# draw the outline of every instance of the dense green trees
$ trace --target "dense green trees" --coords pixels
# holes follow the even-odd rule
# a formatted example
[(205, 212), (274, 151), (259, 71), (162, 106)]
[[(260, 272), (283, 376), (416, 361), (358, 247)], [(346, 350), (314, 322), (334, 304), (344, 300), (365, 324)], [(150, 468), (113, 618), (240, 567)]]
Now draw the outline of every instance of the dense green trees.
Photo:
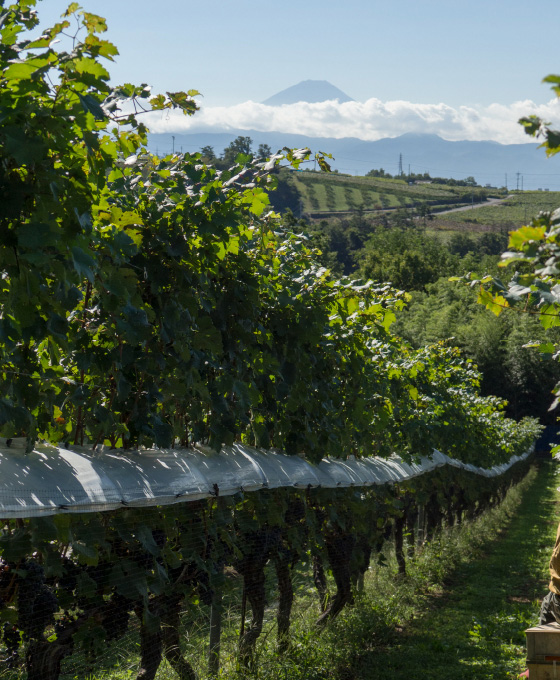
[[(484, 305), (505, 323), (509, 323), (515, 329), (510, 341), (538, 347), (543, 355), (541, 363), (534, 355), (529, 359), (527, 354), (518, 355), (518, 360), (510, 359), (509, 363), (513, 376), (523, 376), (529, 366), (537, 366), (544, 382), (540, 390), (537, 383), (532, 390), (520, 390), (520, 399), (539, 402), (547, 398), (551, 382), (556, 380), (554, 390), (556, 398), (551, 409), (557, 407), (560, 396), (560, 383), (558, 379), (558, 367), (548, 362), (546, 371), (542, 369), (544, 360), (552, 358), (558, 360), (558, 327), (560, 323), (560, 241), (560, 208), (552, 212), (542, 212), (527, 225), (510, 233), (507, 251), (502, 254), (500, 266), (516, 265), (517, 269), (514, 273), (502, 270), (505, 275), (500, 277), (494, 272), (481, 278), (472, 273), (462, 278), (472, 288), (478, 288), (478, 302)], [(532, 115), (519, 120), (529, 135), (544, 139), (542, 145), (549, 157), (560, 151), (560, 132), (536, 116)], [(549, 75), (542, 81), (550, 83), (556, 95), (560, 97), (560, 75)], [(543, 327), (537, 332), (536, 320)], [(544, 337), (542, 330), (549, 331)], [(503, 311), (511, 312), (504, 316)]]
[(394, 331), (416, 347), (450, 338), (480, 369), (482, 376), (481, 387), (484, 394), (494, 394), (508, 401), (507, 414), (516, 418), (528, 415), (539, 417), (543, 423), (553, 424), (556, 416), (548, 411), (551, 392), (560, 376), (557, 366), (546, 357), (540, 357), (524, 347), (528, 340), (546, 342), (547, 334), (532, 317), (512, 316), (496, 318), (488, 315), (480, 308), (470, 290), (463, 290), (446, 280), (459, 272), (489, 272), (499, 276), (499, 256), (507, 243), (507, 236), (502, 233), (486, 232), (475, 236), (457, 232), (446, 240), (426, 232), (421, 221), (408, 211), (399, 211), (375, 220), (358, 213), (347, 219), (321, 223), (312, 229), (313, 243), (322, 251), (321, 258), (324, 265), (342, 273), (359, 272), (361, 276), (379, 281), (390, 281), (394, 286), (413, 294), (406, 308), (397, 318)]
[(427, 284), (435, 282), (438, 278), (454, 271), (458, 264), (458, 258), (452, 254), (442, 241), (426, 234), (423, 230), (415, 228), (414, 225), (401, 228), (396, 227), (376, 230), (369, 239), (359, 258), (361, 272), (365, 276), (374, 280), (389, 281), (397, 287), (408, 291), (424, 289)]
[(498, 256), (508, 238), (500, 234), (485, 233), (475, 237), (460, 233), (454, 234), (447, 241), (426, 231), (426, 223), (430, 218), (430, 208), (421, 203), (415, 211), (400, 209), (391, 213), (372, 218), (359, 211), (345, 219), (324, 220), (317, 224), (309, 225), (302, 221), (302, 227), (310, 231), (314, 243), (322, 252), (321, 261), (338, 273), (356, 274), (379, 281), (389, 281), (398, 288), (406, 290), (424, 290), (427, 284), (435, 282), (438, 278), (477, 268), (481, 265), (490, 266), (496, 264), (497, 259), (486, 256)]
[(254, 157), (260, 161), (266, 161), (273, 155), (271, 147), (267, 144), (259, 144), (256, 154), (252, 148), (253, 140), (248, 136), (239, 136), (223, 149), (222, 154), (218, 157), (215, 152), (213, 147), (209, 145), (202, 147), (200, 152), (202, 157), (206, 163), (215, 165), (218, 169), (228, 169), (236, 163), (237, 158), (240, 154), (248, 160)]
[(229, 168), (235, 164), (237, 158), (239, 154), (249, 157), (253, 155), (252, 148), (252, 139), (247, 136), (239, 136), (227, 146), (225, 148), (220, 158), (224, 166)]
[(405, 179), (410, 182), (429, 182), (439, 184), (447, 184), (451, 186), (470, 186), (475, 187), (479, 186), (474, 177), (469, 176), (462, 180), (459, 180), (451, 178), (431, 177), (428, 172), (420, 173), (412, 173), (400, 175), (391, 175), (382, 168), (378, 169), (373, 169), (367, 172), (365, 176), (368, 177), (399, 178)]
[(425, 291), (415, 292), (406, 310), (397, 319), (394, 329), (415, 346), (421, 346), (448, 337), (477, 365), (482, 375), (481, 386), (483, 393), (496, 395), (508, 401), (507, 412), (511, 417), (518, 418), (528, 415), (540, 418), (543, 423), (554, 424), (556, 416), (548, 411), (552, 390), (560, 378), (560, 367), (547, 356), (541, 357), (529, 348), (523, 347), (529, 340), (545, 342), (547, 335), (534, 317), (518, 315), (490, 315), (478, 305), (471, 289), (460, 287), (443, 279), (428, 285)]

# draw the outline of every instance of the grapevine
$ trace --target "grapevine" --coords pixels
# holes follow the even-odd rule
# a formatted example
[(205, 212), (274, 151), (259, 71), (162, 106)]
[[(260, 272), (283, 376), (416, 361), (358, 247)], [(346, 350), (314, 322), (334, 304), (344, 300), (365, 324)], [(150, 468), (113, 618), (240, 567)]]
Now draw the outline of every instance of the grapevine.
[[(197, 108), (195, 91), (152, 96), (146, 86), (111, 87), (103, 62), (112, 60), (117, 48), (103, 38), (105, 21), (72, 5), (59, 24), (36, 36), (35, 0), (18, 0), (3, 11), (0, 26), (0, 150), (0, 307), (0, 435), (6, 443), (23, 436), (30, 451), (38, 440), (84, 448), (93, 456), (118, 456), (127, 449), (203, 447), (214, 451), (234, 442), (301, 455), (316, 464), (325, 456), (387, 457), (396, 451), (408, 462), (439, 449), (461, 461), (489, 467), (526, 452), (540, 429), (534, 421), (514, 422), (504, 417), (502, 401), (480, 395), (480, 374), (445, 342), (416, 350), (391, 333), (391, 324), (408, 300), (406, 294), (384, 284), (335, 277), (320, 264), (305, 234), (296, 233), (269, 209), (269, 193), (278, 166), (300, 167), (310, 150), (282, 150), (263, 163), (240, 157), (229, 170), (219, 171), (195, 153), (158, 158), (149, 153), (140, 111), (176, 108), (191, 116)], [(221, 498), (216, 487), (213, 499), (166, 506), (77, 515), (58, 507), (52, 516), (4, 521), (0, 538), (0, 591), (8, 665), (24, 657), (29, 680), (57, 680), (63, 657), (76, 652), (95, 661), (138, 620), (141, 652), (139, 678), (154, 678), (164, 654), (181, 678), (194, 678), (192, 667), (181, 651), (178, 627), (179, 615), (195, 601), (215, 607), (227, 567), (238, 571), (252, 616), (238, 643), (242, 663), (252, 664), (264, 620), (266, 571), (273, 565), (279, 585), (278, 633), (280, 650), (288, 648), (293, 568), (305, 559), (314, 562), (319, 628), (325, 625), (354, 598), (354, 589), (390, 532), (395, 533), (400, 572), (406, 574), (405, 526), (411, 525), (419, 507), (426, 507), (428, 534), (437, 532), (443, 521), (460, 522), (494, 504), (527, 467), (520, 462), (499, 478), (474, 480), (470, 473), (446, 470), (387, 489), (281, 489)], [(56, 51), (56, 43), (70, 27), (70, 14), (79, 26), (72, 52)], [(335, 577), (336, 593), (328, 593), (326, 569)]]

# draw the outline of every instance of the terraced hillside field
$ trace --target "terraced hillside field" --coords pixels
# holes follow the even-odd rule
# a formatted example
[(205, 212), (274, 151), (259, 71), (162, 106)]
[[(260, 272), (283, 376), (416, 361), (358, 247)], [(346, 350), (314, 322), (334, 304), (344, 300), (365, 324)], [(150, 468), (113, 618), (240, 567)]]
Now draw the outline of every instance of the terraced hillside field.
[(438, 184), (409, 184), (406, 180), (349, 176), (336, 173), (328, 174), (316, 172), (290, 172), (289, 180), (299, 195), (303, 212), (312, 217), (320, 217), (330, 214), (343, 213), (360, 209), (366, 212), (402, 208), (412, 208), (422, 203), (426, 203), (439, 209), (486, 200), (489, 195), (498, 196), (500, 192), (478, 187), (457, 187)]

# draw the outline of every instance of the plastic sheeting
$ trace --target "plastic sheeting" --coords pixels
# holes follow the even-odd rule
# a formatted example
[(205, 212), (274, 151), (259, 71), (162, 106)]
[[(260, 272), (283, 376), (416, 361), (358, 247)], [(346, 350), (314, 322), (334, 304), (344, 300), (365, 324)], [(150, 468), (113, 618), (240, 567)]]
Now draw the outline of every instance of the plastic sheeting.
[(532, 450), (520, 457), (515, 456), (506, 464), (484, 469), (452, 459), (439, 451), (414, 463), (407, 463), (395, 455), (388, 459), (373, 458), (323, 459), (317, 466), (298, 456), (289, 456), (277, 450), (261, 450), (241, 445), (226, 446), (218, 453), (205, 448), (129, 451), (102, 449), (98, 451), (74, 446), (65, 448), (44, 444), (26, 454), (26, 439), (0, 439), (0, 517), (7, 519), (42, 516), (70, 512), (100, 512), (124, 507), (140, 507), (170, 504), (263, 489), (320, 487), (327, 488), (364, 487), (404, 481), (448, 464), (488, 478), (497, 476), (528, 456)]

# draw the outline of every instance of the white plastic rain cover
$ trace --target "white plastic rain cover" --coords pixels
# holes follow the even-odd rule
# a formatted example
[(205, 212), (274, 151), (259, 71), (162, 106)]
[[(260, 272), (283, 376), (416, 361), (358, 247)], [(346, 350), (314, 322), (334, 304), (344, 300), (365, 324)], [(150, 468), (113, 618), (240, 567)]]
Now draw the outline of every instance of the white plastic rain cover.
[(462, 463), (435, 450), (432, 457), (408, 464), (394, 454), (388, 459), (372, 458), (356, 459), (352, 456), (346, 459), (325, 458), (317, 466), (298, 456), (289, 456), (277, 450), (266, 451), (238, 444), (224, 448), (218, 453), (201, 446), (190, 449), (159, 449), (135, 451), (101, 449), (95, 452), (90, 449), (74, 446), (66, 448), (43, 444), (26, 454), (26, 439), (0, 439), (0, 516), (5, 518), (41, 516), (67, 512), (98, 512), (126, 506), (135, 507), (170, 504), (263, 489), (320, 487), (327, 488), (362, 487), (405, 481), (447, 464), (488, 478), (501, 474), (514, 464), (530, 455), (532, 449), (521, 457), (515, 456), (506, 464), (485, 469)]

